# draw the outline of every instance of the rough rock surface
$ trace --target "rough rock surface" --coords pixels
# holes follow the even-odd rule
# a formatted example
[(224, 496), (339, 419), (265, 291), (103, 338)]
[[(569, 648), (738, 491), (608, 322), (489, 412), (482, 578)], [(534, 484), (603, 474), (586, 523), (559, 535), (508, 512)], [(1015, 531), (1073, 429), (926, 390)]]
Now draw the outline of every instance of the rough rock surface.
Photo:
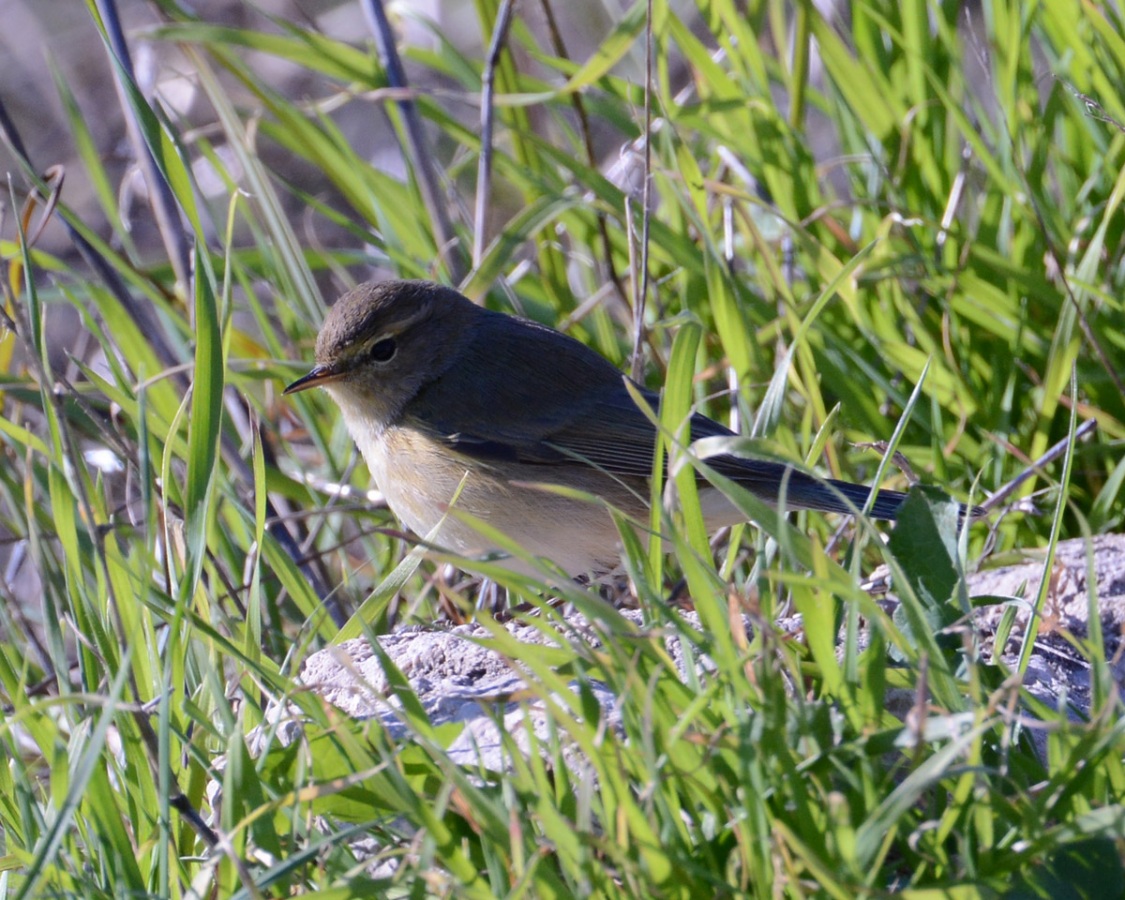
[[(380, 639), (380, 648), (405, 675), (434, 724), (463, 720), (467, 726), (450, 750), (456, 761), (493, 768), (504, 767), (504, 753), (498, 719), (522, 753), (531, 745), (528, 729), (538, 738), (544, 738), (549, 724), (542, 697), (529, 688), (523, 674), (499, 654), (473, 640), (488, 635), (479, 625), (464, 625), (442, 630), (405, 629)], [(1089, 542), (1074, 540), (1060, 543), (1048, 579), (1048, 591), (1025, 685), (1047, 702), (1067, 702), (1076, 713), (1084, 711), (1089, 695), (1089, 667), (1067, 637), (1087, 638), (1091, 595), (1095, 599), (1108, 658), (1112, 660), (1117, 684), (1125, 684), (1125, 665), (1121, 660), (1125, 625), (1125, 535), (1103, 535)], [(405, 732), (393, 694), (389, 694), (380, 659), (365, 639), (356, 639), (311, 655), (301, 675), (305, 685), (357, 719), (377, 716), (394, 731)], [(1017, 610), (1001, 657), (1011, 664), (1018, 650), (1030, 610), (1045, 573), (1042, 555), (1030, 554), (1013, 564), (969, 575), (969, 594), (974, 597), (1009, 598), (980, 607), (974, 612), (973, 623), (988, 650), (1006, 608), (1014, 604)], [(617, 699), (606, 689), (595, 684), (592, 689), (611, 728), (617, 720)], [(546, 643), (541, 631), (529, 626), (511, 622), (507, 627), (512, 636), (526, 643)], [(578, 616), (572, 623), (596, 647), (598, 640)], [(671, 636), (668, 649), (681, 665), (677, 639)], [(800, 620), (783, 625), (784, 630), (800, 630)], [(627, 611), (622, 614), (639, 623), (641, 614)], [(577, 759), (568, 756), (568, 766), (578, 765)]]
[[(478, 625), (463, 625), (444, 630), (409, 628), (381, 638), (379, 647), (407, 678), (433, 725), (465, 721), (466, 727), (447, 750), (454, 761), (498, 770), (504, 766), (503, 734), (512, 736), (520, 753), (528, 751), (532, 733), (538, 741), (547, 738), (549, 721), (543, 699), (527, 696), (527, 680), (504, 657), (476, 642), (489, 636), (487, 630)], [(312, 690), (354, 718), (379, 717), (393, 734), (406, 734), (407, 728), (400, 718), (400, 705), (389, 688), (382, 662), (366, 639), (357, 638), (313, 654), (307, 661), (300, 677)], [(608, 721), (616, 718), (616, 698), (605, 688), (596, 684), (590, 686)], [(507, 631), (523, 643), (546, 643), (543, 633), (529, 626), (511, 623)], [(569, 698), (551, 697), (564, 705)], [(571, 765), (577, 765), (577, 759), (567, 759)]]
[(971, 597), (1012, 597), (1010, 604), (991, 604), (978, 608), (974, 615), (974, 626), (987, 642), (992, 640), (1008, 606), (1015, 605), (1014, 621), (1000, 656), (1010, 663), (1018, 652), (1035, 599), (1046, 574), (1047, 591), (1041, 611), (1039, 629), (1024, 685), (1043, 699), (1065, 698), (1078, 713), (1089, 709), (1090, 672), (1088, 663), (1075, 648), (1072, 637), (1084, 642), (1090, 635), (1089, 619), (1091, 604), (1097, 611), (1106, 656), (1118, 687), (1125, 687), (1125, 575), (1125, 535), (1113, 534), (1059, 542), (1050, 572), (1044, 571), (1045, 553), (1027, 553), (1023, 561), (975, 573), (968, 578)]

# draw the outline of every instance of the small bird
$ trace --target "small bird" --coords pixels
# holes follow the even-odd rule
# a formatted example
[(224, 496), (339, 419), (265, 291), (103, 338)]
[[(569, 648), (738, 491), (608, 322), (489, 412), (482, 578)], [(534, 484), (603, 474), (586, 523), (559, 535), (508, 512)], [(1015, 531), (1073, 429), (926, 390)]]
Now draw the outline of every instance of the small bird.
[[(536, 483), (559, 485), (596, 495), (636, 520), (647, 521), (649, 489), (657, 431), (626, 389), (626, 377), (607, 360), (577, 340), (532, 321), (484, 309), (452, 289), (425, 281), (365, 282), (332, 306), (316, 342), (316, 365), (284, 390), (288, 394), (323, 386), (338, 405), (376, 483), (394, 513), (415, 533), (427, 537), (441, 523), (434, 542), (468, 558), (494, 549), (469, 521), (446, 513), (452, 505), (504, 533), (532, 553), (553, 560), (571, 576), (605, 574), (619, 565), (619, 536), (612, 518), (601, 505), (535, 487)], [(706, 464), (768, 503), (777, 504), (784, 479), (786, 506), (848, 514), (868, 502), (869, 488), (843, 481), (819, 479), (783, 463), (718, 454)], [(700, 499), (707, 525), (713, 529), (745, 519), (718, 490), (700, 481)], [(690, 419), (691, 439), (735, 435), (730, 429), (697, 412)], [(906, 494), (881, 490), (873, 501), (871, 516), (893, 520)], [(637, 385), (640, 394), (655, 410), (659, 396)], [(517, 560), (511, 568), (527, 571)]]

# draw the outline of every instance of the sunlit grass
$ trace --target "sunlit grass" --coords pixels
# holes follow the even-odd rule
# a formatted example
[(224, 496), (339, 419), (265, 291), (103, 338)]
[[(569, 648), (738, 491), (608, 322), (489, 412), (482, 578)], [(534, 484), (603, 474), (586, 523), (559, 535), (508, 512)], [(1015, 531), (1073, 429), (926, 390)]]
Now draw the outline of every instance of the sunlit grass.
[[(26, 242), (34, 215), (2, 219), (9, 305), (19, 335), (0, 339), (0, 527), (6, 540), (0, 618), (2, 888), (10, 896), (270, 895), (643, 896), (991, 896), (1066, 882), (1082, 896), (1121, 879), (1122, 742), (1117, 694), (1099, 641), (1085, 645), (1098, 701), (1085, 720), (1042, 707), (963, 636), (963, 574), (985, 551), (1038, 546), (1122, 526), (1125, 342), (1121, 217), (1123, 30), (1112, 9), (991, 3), (968, 23), (955, 5), (857, 4), (845, 25), (802, 5), (709, 3), (695, 26), (656, 3), (651, 124), (644, 121), (645, 5), (634, 5), (594, 54), (569, 57), (517, 15), (497, 72), (492, 190), (480, 242), (473, 217), (483, 63), (437, 35), (435, 48), (407, 47), (424, 143), (404, 153), (405, 177), (382, 170), (333, 118), (340, 103), (361, 107), (373, 133), (406, 145), (407, 116), (365, 34), (347, 45), (296, 22), (220, 28), (161, 3), (166, 24), (143, 37), (183, 53), (214, 113), (211, 128), (188, 127), (126, 90), (126, 108), (167, 187), (159, 258), (142, 257), (116, 206), (118, 194), (64, 75), (55, 77), (81, 164), (67, 178), (90, 180), (109, 223), (103, 234), (60, 204), (84, 256), (57, 260)], [(628, 370), (642, 258), (648, 265), (640, 347), (642, 380), (667, 392), (661, 420), (670, 435), (688, 407), (739, 425), (760, 451), (803, 462), (825, 474), (906, 490), (909, 476), (862, 443), (888, 441), (921, 480), (976, 503), (1090, 418), (1098, 432), (1025, 481), (1012, 499), (1034, 498), (1043, 515), (995, 513), (958, 543), (949, 507), (917, 495), (887, 544), (865, 522), (835, 536), (836, 519), (810, 514), (738, 528), (711, 547), (700, 532), (686, 464), (676, 511), (623, 529), (624, 565), (644, 627), (620, 617), (593, 586), (554, 585), (589, 621), (598, 644), (581, 641), (531, 581), (482, 564), (557, 642), (550, 651), (517, 643), (485, 611), (478, 613), (498, 650), (530, 672), (528, 696), (550, 710), (551, 737), (504, 772), (464, 771), (444, 754), (458, 727), (430, 724), (402, 679), (400, 727), (346, 721), (295, 682), (307, 654), (364, 626), (435, 619), (441, 590), (464, 612), (474, 603), (431, 558), (412, 557), (390, 512), (356, 501), (371, 485), (333, 406), (314, 392), (281, 399), (280, 388), (303, 370), (327, 303), (373, 271), (452, 282), (475, 300), (565, 329)], [(102, 352), (52, 369), (49, 311), (72, 306)], [(256, 53), (285, 60), (310, 74), (305, 96), (288, 98), (254, 68)], [(885, 562), (902, 603), (895, 618), (859, 587), (863, 574)], [(283, 702), (300, 711), (304, 735), (283, 748), (268, 710)], [(592, 682), (619, 697), (618, 720), (602, 723)], [(203, 200), (193, 183), (205, 163), (228, 192)], [(41, 160), (30, 160), (7, 207), (20, 210)], [(677, 585), (698, 616), (688, 621), (666, 603)], [(1023, 714), (1038, 717), (1048, 735), (1040, 758)], [(498, 4), (476, 3), (486, 46)], [(383, 870), (358, 857), (356, 838), (370, 837)], [(690, 665), (677, 668), (664, 641), (678, 636)], [(793, 609), (804, 617), (797, 633), (775, 625)], [(115, 465), (95, 468), (86, 451), (109, 450)], [(641, 189), (647, 154), (651, 175), (647, 220)], [(292, 174), (309, 166), (325, 179), (311, 186)]]

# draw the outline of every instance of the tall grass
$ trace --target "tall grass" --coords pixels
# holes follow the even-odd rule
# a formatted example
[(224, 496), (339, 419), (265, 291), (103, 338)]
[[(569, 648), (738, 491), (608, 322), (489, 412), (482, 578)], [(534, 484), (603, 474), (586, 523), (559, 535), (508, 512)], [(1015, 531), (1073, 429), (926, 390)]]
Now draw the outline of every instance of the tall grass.
[[(295, 20), (222, 27), (162, 1), (160, 27), (123, 37), (111, 3), (90, 4), (90, 20), (112, 53), (162, 249), (130, 232), (86, 111), (58, 67), (53, 70), (79, 163), (67, 178), (88, 180), (109, 223), (100, 230), (59, 202), (76, 254), (55, 258), (34, 245), (35, 206), (2, 222), (9, 332), (0, 342), (0, 514), (6, 571), (1, 584), (0, 889), (5, 896), (651, 896), (1064, 896), (1121, 896), (1125, 777), (1119, 701), (1100, 640), (1074, 642), (1089, 662), (1096, 704), (1085, 717), (1045, 708), (967, 632), (963, 572), (983, 555), (1121, 527), (1125, 432), (1122, 179), (1125, 30), (1112, 7), (989, 2), (968, 16), (958, 4), (864, 2), (831, 19), (809, 4), (712, 2), (694, 9), (634, 3), (592, 53), (575, 54), (548, 20), (571, 11), (524, 3), (487, 64), (434, 27), (430, 44), (401, 47), (410, 81), (403, 85), (363, 34), (346, 43)], [(538, 611), (557, 648), (520, 646), (483, 611), (495, 647), (530, 672), (528, 698), (549, 710), (551, 737), (504, 772), (465, 771), (444, 753), (459, 727), (429, 723), (399, 672), (400, 728), (347, 721), (294, 680), (307, 654), (361, 625), (340, 626), (371, 592), (363, 625), (434, 618), (440, 599), (470, 603), (437, 562), (409, 553), (391, 514), (361, 499), (369, 481), (333, 407), (315, 393), (282, 400), (278, 389), (307, 365), (327, 302), (374, 271), (448, 280), (482, 303), (563, 327), (626, 369), (639, 346), (643, 380), (665, 388), (665, 453), (680, 458), (674, 430), (688, 407), (740, 424), (754, 447), (842, 476), (905, 488), (908, 476), (857, 443), (888, 441), (916, 473), (963, 499), (1000, 487), (1090, 418), (1098, 432), (1020, 486), (1022, 506), (960, 536), (948, 505), (918, 494), (887, 544), (862, 525), (840, 542), (830, 519), (803, 513), (791, 524), (736, 495), (759, 522), (709, 546), (687, 476), (676, 479), (683, 501), (660, 526), (672, 550), (625, 525), (625, 566), (646, 627), (626, 622), (590, 588), (562, 587), (602, 641), (579, 641), (530, 581), (478, 565)], [(144, 40), (188, 70), (209, 108), (204, 128), (180, 119), (137, 89), (121, 49)], [(51, 311), (75, 309), (98, 352), (60, 360)], [(893, 619), (858, 584), (877, 562), (890, 566), (902, 607)], [(285, 96), (255, 63), (278, 59), (308, 75), (301, 97)], [(28, 159), (13, 179), (10, 210), (53, 188)], [(300, 739), (283, 747), (271, 713), (288, 703), (304, 723)], [(375, 136), (404, 150), (402, 175), (373, 163)], [(608, 726), (589, 686), (598, 681), (619, 697), (620, 722)], [(491, 133), (490, 194), (474, 202), (483, 133)], [(491, 44), (500, 4), (476, 0), (482, 47)], [(665, 602), (682, 579), (698, 628)], [(479, 127), (482, 84), (493, 89), (492, 132)], [(774, 625), (790, 609), (804, 617), (795, 636)], [(667, 635), (685, 646), (686, 671), (668, 656)], [(200, 171), (226, 190), (202, 194)]]

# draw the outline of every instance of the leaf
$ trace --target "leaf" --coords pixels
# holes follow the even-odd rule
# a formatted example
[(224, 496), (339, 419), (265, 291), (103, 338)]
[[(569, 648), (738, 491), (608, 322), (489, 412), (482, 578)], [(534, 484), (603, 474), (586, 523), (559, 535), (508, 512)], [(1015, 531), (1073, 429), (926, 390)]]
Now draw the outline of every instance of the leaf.
[[(962, 612), (956, 601), (958, 584), (963, 580), (957, 548), (957, 537), (960, 506), (937, 488), (915, 485), (900, 509), (888, 545), (911, 586), (913, 597), (904, 597), (894, 619), (907, 636), (918, 635), (921, 626), (934, 635), (961, 618)], [(947, 636), (955, 647), (961, 642), (954, 636)], [(920, 606), (914, 606), (915, 597)]]
[(185, 498), (184, 534), (188, 562), (188, 583), (192, 591), (200, 574), (206, 553), (206, 535), (210, 519), (210, 500), (214, 491), (220, 432), (222, 427), (222, 395), (224, 388), (224, 366), (223, 343), (216, 299), (208, 279), (201, 275), (201, 266), (196, 265), (195, 308), (196, 343), (188, 437), (187, 476)]

